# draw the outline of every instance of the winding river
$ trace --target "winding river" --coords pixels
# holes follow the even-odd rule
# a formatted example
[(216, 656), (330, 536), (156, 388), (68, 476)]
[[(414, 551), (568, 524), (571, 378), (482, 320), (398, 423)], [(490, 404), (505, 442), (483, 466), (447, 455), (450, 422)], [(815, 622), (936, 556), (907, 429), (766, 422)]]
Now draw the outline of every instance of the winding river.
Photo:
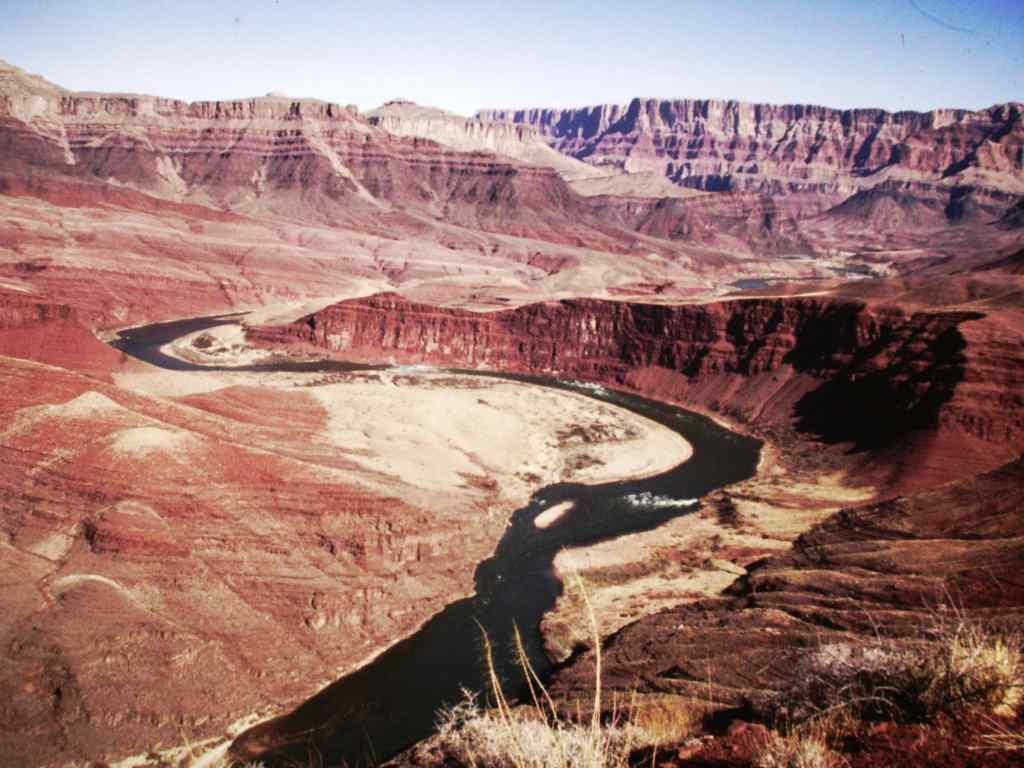
[[(677, 515), (692, 513), (696, 506), (665, 504), (665, 500), (697, 499), (719, 487), (751, 477), (757, 466), (760, 442), (727, 430), (707, 418), (675, 407), (619, 391), (533, 376), (452, 370), (459, 373), (489, 376), (583, 393), (640, 414), (676, 431), (694, 446), (693, 458), (671, 470), (642, 480), (589, 485), (566, 483), (547, 486), (536, 492), (528, 504), (515, 512), (493, 555), (476, 567), (474, 595), (455, 601), (430, 619), (419, 631), (388, 649), (365, 666), (326, 687), (291, 712), (251, 728), (236, 739), (231, 750), (240, 757), (257, 758), (266, 765), (286, 765), (314, 758), (324, 765), (372, 765), (389, 758), (432, 732), (438, 709), (462, 700), (464, 690), (487, 690), (482, 653), (481, 627), (492, 641), (496, 666), (511, 693), (521, 684), (511, 644), (514, 626), (520, 627), (530, 660), (543, 679), (555, 668), (543, 652), (539, 620), (553, 606), (563, 587), (551, 568), (554, 556), (563, 547), (585, 545), (658, 526)], [(147, 362), (176, 370), (212, 370), (162, 354), (159, 347), (181, 336), (238, 319), (234, 314), (151, 325), (123, 331), (111, 345)], [(221, 370), (264, 371), (334, 371), (383, 370), (387, 367), (324, 361), (224, 366)], [(573, 502), (572, 508), (547, 528), (536, 527), (534, 517), (561, 502)]]

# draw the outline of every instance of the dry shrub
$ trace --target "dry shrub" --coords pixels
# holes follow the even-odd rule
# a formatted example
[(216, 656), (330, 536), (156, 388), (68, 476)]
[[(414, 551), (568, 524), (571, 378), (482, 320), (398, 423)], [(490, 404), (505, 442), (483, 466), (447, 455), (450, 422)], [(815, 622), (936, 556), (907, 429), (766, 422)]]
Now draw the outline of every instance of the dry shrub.
[(1021, 654), (1021, 642), (1019, 637), (988, 632), (977, 625), (961, 625), (946, 642), (945, 653), (938, 656), (936, 667), (936, 678), (944, 684), (944, 689), (940, 689), (941, 703), (976, 705), (993, 714), (1001, 716), (1014, 716), (1021, 705), (1024, 680), (1024, 661)]
[(840, 763), (839, 758), (828, 746), (824, 739), (816, 735), (801, 733), (795, 733), (787, 735), (772, 734), (755, 758), (754, 763), (758, 768), (832, 768)]
[(644, 746), (661, 746), (678, 744), (692, 735), (695, 729), (701, 722), (706, 710), (704, 703), (688, 697), (676, 696), (646, 696), (635, 698), (629, 709), (629, 722), (638, 729)]
[(977, 744), (972, 747), (973, 749), (993, 751), (1024, 751), (1024, 731), (990, 717), (982, 722), (987, 731), (980, 735)]
[(999, 715), (1013, 715), (1021, 703), (1024, 668), (1020, 637), (962, 620), (951, 624), (939, 626), (930, 640), (913, 642), (879, 639), (867, 644), (836, 643), (823, 645), (806, 656), (797, 667), (791, 687), (780, 696), (773, 713), (777, 719), (797, 722), (842, 708), (848, 708), (858, 717), (869, 720), (929, 721), (942, 712), (954, 716), (969, 710), (980, 710)]
[(628, 757), (637, 744), (638, 729), (627, 724), (604, 724), (599, 727), (556, 719), (540, 719), (532, 712), (485, 710), (471, 697), (444, 713), (438, 732), (438, 740), (442, 753), (464, 765), (485, 768), (609, 768), (628, 765)]

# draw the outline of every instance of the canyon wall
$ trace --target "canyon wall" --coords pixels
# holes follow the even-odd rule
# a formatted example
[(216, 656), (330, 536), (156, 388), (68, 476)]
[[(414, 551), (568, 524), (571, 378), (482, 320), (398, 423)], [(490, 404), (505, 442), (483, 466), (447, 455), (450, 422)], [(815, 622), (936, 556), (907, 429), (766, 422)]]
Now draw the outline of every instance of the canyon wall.
[(1009, 103), (977, 111), (944, 109), (927, 112), (888, 112), (876, 109), (837, 110), (819, 106), (754, 104), (734, 101), (634, 99), (628, 104), (565, 109), (490, 110), (477, 114), (484, 121), (521, 123), (533, 126), (559, 151), (590, 164), (660, 174), (683, 186), (715, 191), (749, 191), (804, 197), (807, 210), (820, 209), (883, 182), (902, 184), (918, 182), (929, 195), (948, 196), (956, 187), (971, 187), (1005, 207), (1024, 192), (1024, 129), (1021, 104)]
[[(70, 182), (83, 198), (96, 193), (96, 185), (118, 185), (159, 197), (254, 215), (268, 214), (330, 225), (358, 226), (387, 215), (408, 227), (410, 213), (469, 227), (566, 243), (585, 243), (622, 249), (622, 234), (608, 234), (554, 169), (491, 154), (455, 149), (415, 135), (397, 135), (376, 126), (354, 108), (321, 101), (273, 96), (233, 101), (188, 103), (154, 96), (71, 92), (0, 62), (0, 175), (32, 179), (38, 187), (48, 177)], [(558, 155), (539, 143), (538, 151)]]
[(827, 298), (764, 299), (689, 306), (663, 306), (585, 299), (531, 305), (485, 315), (412, 303), (392, 293), (339, 303), (288, 326), (250, 329), (250, 338), (261, 344), (299, 343), (353, 359), (462, 366), (570, 377), (632, 388), (654, 397), (704, 407), (765, 428), (790, 426), (820, 443), (849, 446), (850, 465), (860, 465), (872, 479), (898, 487), (976, 473), (1016, 456), (1024, 442), (1024, 418), (1018, 404), (1024, 378), (1016, 362), (1024, 352), (1020, 337), (977, 312), (944, 310), (909, 312), (895, 307)]
[[(413, 290), (426, 301), (490, 309), (571, 294), (686, 300), (721, 295), (738, 279), (844, 278), (869, 268), (882, 275), (932, 265), (947, 270), (974, 253), (1000, 255), (1020, 249), (1016, 213), (1005, 211), (1024, 191), (1020, 168), (1019, 109), (1014, 105), (981, 113), (937, 113), (929, 119), (863, 111), (728, 106), (725, 102), (652, 102), (594, 111), (597, 128), (573, 113), (468, 119), (405, 103), (390, 104), (366, 117), (350, 106), (280, 96), (191, 103), (152, 96), (68, 91), (0, 61), (0, 252), (0, 281), (86, 309), (108, 326), (313, 297), (337, 298), (385, 289)], [(547, 146), (558, 126), (589, 141), (608, 140), (630, 160), (608, 164), (584, 146), (573, 158)], [(706, 189), (748, 190), (715, 195), (669, 183), (679, 170), (666, 175), (672, 152), (709, 166), (674, 180)], [(895, 157), (920, 157), (911, 164), (945, 169), (899, 174)], [(844, 199), (822, 224), (799, 217)], [(915, 150), (909, 129), (940, 131)], [(752, 182), (720, 185), (710, 177), (729, 173)], [(795, 254), (822, 254), (823, 260), (783, 258)], [(987, 226), (998, 213), (1004, 226)]]
[[(318, 297), (338, 298), (410, 283), (447, 301), (457, 292), (474, 305), (496, 306), (564, 293), (563, 281), (583, 292), (603, 292), (606, 283), (643, 293), (668, 281), (684, 296), (704, 287), (703, 266), (731, 262), (727, 254), (650, 238), (606, 221), (552, 169), (495, 154), (448, 147), (422, 137), (391, 134), (349, 107), (315, 100), (272, 97), (192, 104), (153, 96), (72, 92), (0, 61), (0, 284), (83, 309), (92, 325), (107, 327)], [(567, 165), (588, 168), (535, 141), (530, 145)], [(531, 135), (532, 129), (516, 127), (499, 133)]]
[(589, 165), (560, 153), (549, 146), (534, 127), (520, 123), (487, 122), (463, 117), (435, 108), (422, 106), (406, 101), (391, 101), (367, 114), (370, 124), (381, 128), (391, 134), (429, 139), (443, 145), (466, 151), (483, 151), (517, 159), (529, 165), (554, 168), (566, 181), (600, 176), (601, 172)]

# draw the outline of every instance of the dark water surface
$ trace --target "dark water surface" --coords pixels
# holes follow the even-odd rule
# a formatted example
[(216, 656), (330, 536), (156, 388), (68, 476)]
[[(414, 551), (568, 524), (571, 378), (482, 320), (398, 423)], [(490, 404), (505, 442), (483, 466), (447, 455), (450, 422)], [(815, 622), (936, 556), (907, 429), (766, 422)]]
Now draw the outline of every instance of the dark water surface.
[[(561, 548), (588, 544), (655, 527), (679, 515), (691, 513), (697, 506), (659, 506), (656, 501), (697, 499), (715, 489), (751, 477), (758, 463), (760, 442), (726, 430), (703, 416), (635, 395), (534, 376), (455, 371), (473, 375), (484, 375), (583, 393), (640, 414), (676, 431), (693, 445), (694, 457), (678, 467), (648, 479), (592, 485), (565, 483), (547, 486), (536, 492), (528, 505), (516, 511), (494, 554), (475, 569), (475, 595), (451, 603), (414, 634), (390, 648), (366, 666), (328, 686), (288, 714), (254, 727), (236, 739), (234, 750), (240, 755), (257, 751), (266, 765), (285, 765), (314, 758), (314, 764), (355, 766), (378, 763), (432, 733), (438, 709), (462, 700), (462, 690), (488, 691), (482, 652), (481, 627), (494, 644), (494, 660), (510, 694), (521, 684), (512, 644), (513, 628), (519, 626), (531, 662), (543, 679), (554, 669), (544, 653), (538, 624), (563, 590), (552, 569), (553, 558)], [(147, 362), (178, 370), (210, 370), (161, 355), (158, 347), (182, 335), (238, 319), (228, 315), (153, 325), (122, 332), (114, 346)], [(329, 362), (290, 362), (219, 368), (223, 370), (274, 371), (333, 371), (382, 370), (388, 367)], [(575, 506), (547, 529), (537, 529), (532, 520), (547, 508), (562, 501), (573, 501)]]

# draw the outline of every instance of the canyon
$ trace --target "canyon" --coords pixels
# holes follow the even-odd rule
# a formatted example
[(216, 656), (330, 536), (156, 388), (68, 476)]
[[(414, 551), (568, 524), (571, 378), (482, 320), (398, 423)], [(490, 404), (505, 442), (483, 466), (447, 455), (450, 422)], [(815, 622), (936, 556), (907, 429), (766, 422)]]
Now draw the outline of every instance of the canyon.
[[(171, 316), (318, 298), (326, 304), (350, 294), (393, 289), (428, 302), (487, 309), (576, 295), (645, 300), (702, 300), (725, 296), (738, 280), (813, 281), (827, 288), (848, 275), (887, 276), (935, 265), (946, 271), (976, 253), (1008, 254), (1020, 237), (1012, 209), (1022, 195), (1019, 108), (994, 108), (986, 119), (956, 112), (967, 135), (898, 183), (880, 183), (890, 167), (823, 170), (814, 147), (794, 151), (794, 173), (828, 176), (827, 190), (813, 193), (828, 209), (813, 217), (770, 183), (737, 186), (737, 193), (707, 194), (678, 185), (660, 170), (588, 176), (589, 165), (546, 146), (546, 129), (486, 119), (468, 120), (399, 102), (366, 116), (346, 105), (276, 96), (235, 101), (191, 103), (144, 95), (75, 93), (3, 63), (0, 67), (0, 244), (9, 255), (0, 265), (2, 285), (18, 290), (39, 287), (51, 298), (88, 310), (97, 327), (112, 327)], [(816, 123), (799, 111), (779, 109), (775, 131), (812, 134), (820, 122), (842, 137), (843, 115), (820, 112)], [(868, 169), (864, 184), (848, 181)]]
[(2, 384), (2, 502), (5, 599), (3, 689), (8, 693), (0, 713), (5, 764), (37, 765), (135, 754), (229, 732), (232, 725), (297, 701), (406, 634), (458, 595), (472, 591), (472, 567), (492, 550), (512, 510), (522, 505), (538, 485), (558, 481), (597, 482), (658, 471), (685, 456), (686, 443), (646, 420), (573, 394), (499, 381), (420, 373), (173, 373), (124, 358), (67, 316), (55, 323), (50, 308), (21, 301), (4, 312)]
[[(908, 636), (944, 585), (976, 616), (1011, 623), (1021, 617), (1014, 565), (1021, 555), (1019, 507), (1024, 436), (1024, 133), (1020, 104), (920, 113), (660, 99), (577, 109), (489, 110), (468, 118), (398, 100), (364, 114), (353, 106), (283, 96), (191, 103), (154, 96), (70, 91), (0, 61), (0, 569), (3, 573), (0, 731), (7, 765), (191, 763), (188, 744), (256, 759), (274, 754), (248, 727), (293, 709), (474, 590), (473, 569), (496, 550), (514, 512), (550, 483), (598, 483), (657, 474), (691, 455), (681, 436), (635, 413), (585, 396), (595, 386), (685, 407), (763, 442), (757, 474), (680, 506), (661, 526), (566, 549), (553, 560), (558, 575), (585, 583), (603, 634), (608, 689), (647, 698), (707, 696), (723, 711), (740, 711), (784, 685), (783, 672), (815, 636), (857, 643), (871, 632), (861, 608)], [(560, 701), (588, 700), (594, 653), (579, 599), (567, 590), (540, 624), (543, 646), (558, 663), (550, 688)], [(170, 369), (122, 352), (134, 326), (192, 318), (193, 326), (157, 339)], [(575, 391), (478, 375), (488, 372), (574, 381)]]
[[(1012, 625), (1019, 617), (1013, 566), (1022, 551), (1018, 518), (1020, 457), (1024, 440), (1020, 282), (1005, 274), (994, 279), (913, 281), (881, 296), (849, 286), (846, 296), (751, 299), (675, 307), (577, 298), (482, 314), (419, 304), (392, 293), (345, 301), (286, 325), (249, 328), (249, 338), (259, 346), (410, 365), (452, 365), (584, 379), (723, 415), (766, 439), (776, 453), (759, 476), (708, 495), (699, 520), (682, 517), (652, 532), (563, 553), (555, 562), (563, 576), (578, 574), (586, 584), (609, 641), (602, 679), (611, 692), (643, 701), (711, 699), (720, 707), (740, 707), (781, 690), (809, 635), (821, 642), (846, 642), (878, 631), (913, 636), (930, 620), (931, 607), (955, 593), (961, 615)], [(542, 627), (549, 653), (570, 663), (555, 674), (552, 691), (559, 701), (592, 701), (594, 660), (587, 647), (586, 613), (577, 596), (565, 594)], [(405, 756), (399, 764), (433, 765), (430, 750)], [(945, 743), (951, 759), (965, 760), (969, 747)], [(755, 641), (765, 632), (778, 636), (778, 644)], [(822, 625), (837, 635), (822, 641)]]
[(1015, 364), (1024, 348), (1003, 326), (1020, 327), (1018, 312), (997, 313), (993, 319), (974, 309), (953, 307), (907, 310), (893, 305), (821, 298), (758, 299), (674, 307), (581, 299), (533, 305), (483, 314), (413, 303), (392, 293), (338, 303), (289, 325), (250, 328), (249, 339), (274, 346), (291, 343), (322, 349), (350, 360), (388, 360), (401, 364), (453, 365), (544, 374), (601, 382), (728, 415), (731, 419), (761, 426), (788, 423), (796, 415), (795, 428), (825, 443), (851, 445), (865, 476), (893, 490), (987, 470), (1016, 456), (1024, 431), (1024, 418), (1017, 407), (1024, 382)]

